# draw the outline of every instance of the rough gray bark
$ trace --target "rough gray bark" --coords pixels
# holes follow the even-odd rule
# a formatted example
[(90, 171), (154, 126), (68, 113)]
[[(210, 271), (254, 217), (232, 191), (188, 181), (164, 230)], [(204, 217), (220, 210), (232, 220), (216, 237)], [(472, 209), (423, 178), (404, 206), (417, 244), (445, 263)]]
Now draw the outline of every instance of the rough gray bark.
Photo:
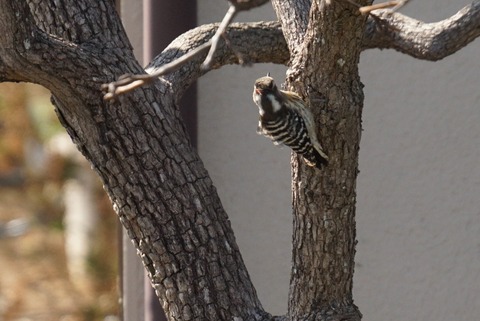
[[(454, 15), (441, 21), (433, 23), (427, 23), (419, 21), (398, 13), (393, 14), (386, 10), (374, 11), (382, 20), (369, 19), (369, 23), (364, 36), (363, 47), (367, 49), (373, 48), (386, 49), (393, 49), (409, 55), (415, 58), (434, 61), (442, 59), (456, 52), (477, 38), (480, 34), (480, 1), (476, 1), (462, 9)], [(385, 24), (380, 24), (379, 21), (385, 21)]]
[[(175, 72), (146, 87), (122, 96), (115, 102), (105, 102), (99, 89), (101, 84), (115, 80), (122, 74), (144, 72), (134, 57), (129, 43), (110, 0), (1, 0), (0, 7), (0, 81), (26, 81), (38, 83), (51, 90), (58, 117), (75, 143), (101, 178), (123, 225), (139, 251), (153, 285), (170, 320), (266, 320), (272, 317), (262, 309), (241, 257), (227, 216), (203, 164), (189, 142), (175, 102), (190, 84), (204, 73), (199, 67), (205, 55), (197, 57)], [(299, 320), (359, 320), (361, 316), (351, 297), (355, 246), (355, 193), (363, 95), (357, 68), (360, 52), (367, 48), (393, 48), (423, 59), (438, 59), (454, 52), (480, 35), (480, 5), (477, 1), (443, 23), (424, 24), (399, 14), (379, 13), (384, 22), (360, 16), (346, 1), (312, 1), (285, 1), (273, 0), (283, 31), (283, 39), (278, 23), (236, 24), (228, 30), (232, 45), (251, 62), (291, 63), (286, 84), (306, 98), (316, 118), (322, 142), (330, 157), (330, 164), (323, 172), (307, 167), (293, 156), (293, 178), (294, 232), (293, 261), (288, 315), (278, 319)], [(149, 65), (152, 70), (205, 42), (214, 33), (214, 25), (200, 27), (181, 36)], [(237, 62), (237, 55), (222, 44), (214, 58), (213, 68)], [(265, 0), (231, 1), (245, 8), (262, 4)]]
[[(235, 241), (232, 229), (213, 185), (201, 161), (189, 142), (175, 104), (172, 90), (167, 81), (160, 81), (151, 86), (122, 97), (119, 102), (107, 103), (103, 100), (100, 85), (126, 73), (141, 73), (142, 69), (136, 61), (111, 1), (82, 1), (72, 0), (63, 2), (68, 11), (81, 12), (86, 7), (92, 11), (88, 17), (69, 20), (70, 24), (38, 24), (43, 30), (37, 28), (28, 6), (22, 1), (0, 1), (1, 58), (10, 78), (1, 80), (26, 80), (39, 83), (51, 90), (58, 117), (77, 146), (101, 178), (121, 221), (138, 250), (168, 317), (172, 320), (202, 319), (206, 320), (259, 319), (265, 316), (252, 285)], [(67, 16), (67, 12), (47, 2), (40, 1), (32, 12), (40, 12), (36, 20), (48, 19), (54, 11), (57, 18)]]
[[(362, 50), (373, 49), (394, 49), (418, 59), (429, 60), (433, 61), (442, 59), (456, 52), (477, 38), (480, 34), (480, 1), (467, 6), (451, 17), (435, 23), (427, 23), (413, 19), (397, 12), (393, 13), (387, 10), (378, 10), (374, 12), (380, 19), (368, 17), (361, 44)], [(272, 1), (273, 6), (279, 10), (283, 10), (279, 20), (286, 23), (291, 22), (287, 29), (282, 29), (281, 22), (235, 23), (230, 26), (228, 33), (234, 44), (238, 42), (244, 46), (233, 48), (249, 62), (269, 62), (281, 64), (287, 64), (291, 56), (299, 56), (295, 54), (302, 45), (302, 38), (294, 34), (304, 34), (307, 27), (308, 18), (304, 13), (309, 10), (310, 0), (288, 2), (286, 6), (284, 1)], [(146, 67), (147, 72), (152, 73), (159, 67), (171, 62), (190, 50), (208, 41), (214, 33), (219, 24), (211, 24), (198, 27), (180, 36), (175, 40)], [(199, 67), (205, 56), (198, 56), (180, 69), (164, 77), (171, 82), (176, 98), (180, 97), (187, 87), (206, 72)], [(211, 69), (219, 68), (224, 65), (238, 63), (237, 56), (223, 43), (216, 54), (217, 62)], [(241, 38), (248, 38), (257, 40), (252, 42), (242, 42)], [(256, 46), (260, 42), (264, 46)]]
[(296, 53), (302, 44), (302, 39), (298, 35), (304, 35), (308, 24), (308, 15), (306, 15), (310, 7), (311, 0), (297, 0), (277, 1), (273, 0), (272, 4), (277, 14), (277, 16), (283, 27), (283, 33), (286, 39), (289, 50), (292, 53)]
[[(268, 62), (280, 64), (287, 64), (289, 56), (285, 41), (282, 35), (282, 31), (278, 22), (258, 22), (254, 23), (232, 23), (228, 29), (228, 36), (231, 42), (231, 49), (222, 42), (216, 52), (214, 62), (211, 66), (211, 69), (216, 69), (228, 64), (239, 64), (238, 55), (241, 55), (247, 63), (255, 63)], [(207, 42), (213, 35), (218, 27), (218, 24), (207, 24), (188, 31), (176, 39), (145, 68), (148, 73), (153, 73), (158, 68), (180, 57), (191, 50)], [(176, 98), (181, 97), (184, 92), (189, 86), (206, 72), (199, 67), (205, 58), (205, 55), (199, 55), (177, 70), (165, 76), (164, 79), (168, 81), (172, 84), (172, 89)], [(248, 42), (244, 39), (255, 39), (255, 41)], [(257, 45), (262, 42), (262, 46)]]
[[(309, 103), (316, 118), (323, 147), (329, 157), (329, 164), (322, 172), (307, 166), (294, 155), (292, 178), (293, 186), (293, 261), (290, 284), (288, 315), (294, 320), (360, 320), (361, 314), (353, 303), (352, 284), (354, 267), (356, 178), (358, 170), (358, 155), (361, 127), (361, 112), (363, 105), (363, 92), (358, 73), (358, 64), (366, 18), (354, 10), (348, 3), (334, 2), (331, 6), (322, 1), (312, 1), (312, 8), (305, 8), (303, 14), (309, 16), (307, 30), (298, 29), (293, 43), (301, 42), (300, 49), (292, 58), (287, 82), (293, 90), (303, 95)], [(280, 18), (284, 14), (282, 5), (277, 5), (277, 14)], [(282, 29), (294, 29), (285, 18), (286, 24), (282, 24)]]

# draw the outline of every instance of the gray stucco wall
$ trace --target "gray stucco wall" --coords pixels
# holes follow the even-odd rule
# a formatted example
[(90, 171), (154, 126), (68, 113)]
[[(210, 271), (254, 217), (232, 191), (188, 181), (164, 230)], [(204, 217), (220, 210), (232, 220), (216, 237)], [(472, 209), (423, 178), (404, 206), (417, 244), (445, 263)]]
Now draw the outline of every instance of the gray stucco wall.
[[(391, 320), (478, 320), (480, 313), (480, 75), (480, 44), (478, 40), (456, 54), (438, 62), (424, 62), (390, 51), (369, 51), (362, 56), (361, 73), (365, 88), (364, 130), (360, 155), (360, 171), (358, 190), (358, 248), (354, 291), (357, 302), (368, 320), (380, 320), (386, 317)], [(417, 1), (405, 8), (405, 13), (426, 21), (434, 21), (445, 18), (458, 10), (469, 1), (448, 1), (424, 2)]]
[[(390, 51), (373, 50), (363, 53), (360, 65), (362, 80), (365, 85), (365, 100), (358, 186), (357, 234), (357, 263), (354, 281), (354, 297), (367, 321), (388, 320), (477, 320), (480, 313), (480, 63), (480, 41), (476, 41), (458, 53), (439, 62), (424, 62)], [(256, 65), (250, 68), (228, 67), (207, 74), (199, 83), (199, 151), (212, 177), (230, 217), (245, 260), (265, 308), (276, 315), (286, 311), (291, 255), (291, 235), (289, 151), (273, 146), (266, 138), (256, 135), (257, 111), (251, 100), (252, 81), (270, 71), (280, 83), (284, 76), (285, 67), (269, 65)], [(401, 11), (420, 20), (435, 21), (450, 16), (470, 1), (413, 1)], [(203, 0), (199, 2), (199, 24), (221, 20), (227, 7), (223, 1)], [(239, 15), (238, 22), (274, 19), (271, 8), (266, 7)]]

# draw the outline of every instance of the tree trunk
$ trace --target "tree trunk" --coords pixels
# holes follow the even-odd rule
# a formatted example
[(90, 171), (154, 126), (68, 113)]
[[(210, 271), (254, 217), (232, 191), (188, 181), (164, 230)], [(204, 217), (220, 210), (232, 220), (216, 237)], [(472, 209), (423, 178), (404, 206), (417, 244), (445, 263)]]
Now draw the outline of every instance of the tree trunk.
[(4, 1), (0, 2), (1, 80), (26, 80), (41, 84), (51, 90), (58, 117), (74, 142), (101, 178), (120, 220), (137, 248), (154, 287), (170, 320), (209, 320), (260, 319), (265, 316), (238, 249), (230, 223), (206, 170), (189, 141), (169, 84), (161, 81), (122, 97), (116, 102), (107, 103), (103, 99), (100, 85), (114, 80), (124, 73), (143, 73), (143, 69), (134, 58), (130, 45), (111, 1), (68, 0), (64, 1), (41, 1), (31, 3), (33, 15), (24, 1)]
[(308, 166), (293, 154), (292, 188), (293, 192), (293, 262), (291, 275), (288, 312), (291, 320), (360, 320), (361, 314), (353, 303), (352, 292), (355, 246), (355, 221), (356, 179), (358, 171), (358, 155), (361, 130), (361, 112), (363, 104), (363, 93), (358, 71), (358, 64), (363, 32), (366, 19), (350, 8), (347, 2), (333, 1), (332, 5), (326, 5), (325, 1), (313, 1), (309, 14), (308, 25), (302, 26), (292, 25), (291, 13), (284, 11), (297, 5), (296, 14), (307, 14), (308, 8), (301, 1), (291, 6), (284, 6), (281, 1), (273, 1), (284, 30), (290, 30), (290, 35), (286, 35), (287, 42), (295, 49), (287, 79), (288, 86), (305, 97), (314, 113), (321, 142), (329, 157), (329, 165), (320, 170)]
[[(0, 5), (0, 81), (27, 81), (40, 84), (51, 90), (57, 115), (74, 142), (100, 177), (122, 223), (136, 247), (169, 320), (269, 320), (273, 319), (261, 306), (242, 259), (229, 221), (207, 172), (188, 139), (176, 103), (188, 86), (206, 71), (199, 67), (206, 54), (195, 56), (180, 68), (150, 85), (126, 94), (111, 102), (105, 102), (99, 85), (115, 80), (124, 73), (140, 74), (144, 72), (136, 60), (111, 0), (1, 0)], [(355, 245), (355, 203), (363, 93), (357, 67), (361, 50), (374, 47), (393, 48), (421, 59), (437, 60), (453, 53), (480, 35), (480, 2), (476, 1), (445, 21), (428, 25), (396, 13), (376, 12), (377, 19), (362, 17), (353, 2), (345, 0), (272, 0), (283, 30), (284, 40), (277, 23), (236, 24), (227, 31), (231, 47), (221, 43), (214, 56), (213, 69), (228, 63), (238, 63), (238, 56), (248, 57), (252, 63), (261, 62), (286, 63), (290, 54), (290, 66), (287, 76), (287, 87), (303, 96), (310, 106), (315, 117), (320, 140), (329, 157), (329, 165), (320, 170), (308, 166), (293, 154), (293, 260), (287, 316), (274, 319), (289, 320), (361, 320), (361, 315), (352, 298)], [(149, 72), (210, 40), (218, 25), (206, 25), (186, 33), (175, 41), (149, 65)], [(261, 4), (266, 0), (232, 1), (240, 7)], [(360, 0), (358, 6), (367, 5), (372, 1)]]

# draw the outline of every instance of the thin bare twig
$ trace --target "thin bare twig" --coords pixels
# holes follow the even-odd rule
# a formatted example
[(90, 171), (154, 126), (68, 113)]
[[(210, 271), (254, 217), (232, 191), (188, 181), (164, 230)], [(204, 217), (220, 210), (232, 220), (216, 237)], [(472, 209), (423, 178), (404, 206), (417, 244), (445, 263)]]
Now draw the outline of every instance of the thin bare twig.
[(364, 14), (368, 14), (375, 10), (382, 9), (391, 8), (392, 13), (393, 12), (404, 6), (410, 0), (393, 0), (395, 1), (391, 1), (375, 4), (368, 6), (364, 6), (359, 8), (360, 13), (364, 15)]
[(211, 46), (208, 54), (201, 66), (202, 69), (205, 70), (209, 69), (215, 52), (217, 49), (219, 42), (221, 38), (225, 33), (226, 29), (238, 12), (237, 7), (231, 4), (229, 8), (223, 19), (216, 32), (210, 41), (211, 42)]
[(267, 0), (250, 0), (244, 1), (230, 0), (230, 6), (222, 21), (214, 35), (209, 41), (190, 51), (176, 60), (157, 69), (154, 73), (138, 75), (124, 75), (118, 80), (101, 86), (102, 91), (106, 92), (104, 96), (105, 101), (113, 99), (119, 95), (126, 93), (151, 82), (161, 76), (176, 70), (195, 57), (210, 48), (209, 52), (204, 62), (202, 63), (201, 68), (205, 70), (210, 68), (214, 54), (218, 47), (220, 39), (224, 36), (227, 28), (239, 11), (246, 10), (259, 6), (267, 2)]
[[(270, 21), (270, 22), (236, 23), (231, 23), (228, 27), (225, 38), (225, 42), (220, 41), (210, 69), (216, 69), (228, 64), (247, 65), (251, 63), (261, 63), (266, 61), (279, 64), (285, 64), (289, 57), (288, 50), (284, 51), (285, 40), (281, 31), (279, 22)], [(158, 68), (180, 57), (186, 52), (210, 40), (212, 36), (218, 29), (219, 23), (199, 26), (183, 34), (176, 39), (144, 69), (150, 74)], [(205, 59), (206, 53), (195, 57), (176, 70), (161, 77), (171, 85), (171, 89), (177, 99), (181, 97), (186, 89), (197, 79), (208, 71), (199, 68)], [(262, 42), (262, 46), (257, 45)]]
[(411, 0), (402, 0), (397, 2), (399, 3), (396, 6), (391, 9), (392, 11), (396, 11), (402, 7), (410, 1)]
[(169, 73), (176, 70), (196, 56), (206, 51), (211, 45), (212, 41), (211, 40), (190, 51), (179, 58), (159, 68), (153, 74), (129, 75), (123, 75), (117, 81), (102, 85), (101, 87), (102, 91), (106, 91), (104, 98), (105, 100), (109, 100), (113, 99), (119, 95), (129, 92), (153, 81), (162, 75)]

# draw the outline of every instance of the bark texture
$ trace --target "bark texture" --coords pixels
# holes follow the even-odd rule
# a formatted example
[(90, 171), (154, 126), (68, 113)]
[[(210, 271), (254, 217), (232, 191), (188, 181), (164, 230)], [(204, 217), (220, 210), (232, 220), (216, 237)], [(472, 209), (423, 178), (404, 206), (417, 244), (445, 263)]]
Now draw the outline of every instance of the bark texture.
[[(231, 48), (222, 44), (214, 56), (213, 68), (237, 62), (239, 53), (250, 63), (263, 62), (290, 63), (286, 85), (306, 98), (315, 116), (321, 141), (330, 158), (330, 164), (322, 171), (309, 167), (293, 156), (293, 255), (288, 316), (272, 318), (261, 306), (238, 249), (230, 223), (204, 166), (188, 140), (176, 103), (188, 86), (204, 73), (199, 67), (206, 54), (197, 56), (179, 69), (150, 85), (120, 97), (115, 102), (104, 102), (99, 85), (115, 80), (124, 73), (138, 74), (144, 72), (136, 60), (111, 0), (1, 0), (0, 5), (0, 81), (27, 81), (40, 84), (51, 90), (57, 115), (77, 146), (101, 178), (122, 223), (139, 252), (154, 287), (170, 320), (359, 320), (362, 316), (353, 302), (352, 292), (355, 246), (355, 200), (363, 95), (357, 67), (361, 50), (369, 48), (393, 48), (422, 59), (439, 59), (456, 51), (480, 35), (479, 2), (475, 2), (452, 17), (436, 24), (424, 24), (399, 14), (379, 13), (382, 21), (360, 16), (355, 7), (345, 1), (300, 0), (296, 1), (272, 1), (280, 21), (232, 25), (228, 30)], [(217, 25), (206, 25), (184, 33), (150, 64), (147, 70), (151, 71), (204, 43), (214, 34)], [(263, 4), (265, 0), (231, 0), (231, 4), (243, 10)], [(370, 4), (364, 0), (359, 5)]]
[[(374, 13), (381, 19), (376, 19), (369, 16), (365, 27), (361, 45), (363, 50), (372, 49), (393, 49), (418, 59), (434, 61), (442, 59), (458, 51), (480, 36), (480, 1), (476, 1), (460, 10), (457, 14), (438, 22), (432, 23), (426, 23), (409, 17), (397, 12), (393, 13), (387, 10), (378, 10)], [(277, 8), (280, 4), (280, 10), (285, 13), (279, 17), (280, 21), (294, 19), (289, 25), (289, 29), (283, 30), (281, 22), (233, 23), (228, 30), (229, 37), (234, 39), (233, 44), (237, 43), (237, 38), (245, 38), (256, 39), (252, 42), (238, 41), (243, 45), (234, 48), (248, 63), (255, 62), (269, 62), (281, 64), (287, 64), (291, 56), (295, 56), (302, 44), (301, 37), (293, 38), (296, 30), (304, 35), (309, 17), (299, 16), (302, 8), (308, 10), (311, 2), (306, 1), (293, 1), (287, 5), (274, 1), (273, 5)], [(147, 66), (147, 72), (152, 73), (157, 68), (174, 60), (190, 50), (208, 41), (218, 28), (218, 24), (211, 24), (198, 27), (178, 37), (172, 43)], [(199, 67), (205, 56), (198, 56), (180, 69), (164, 77), (172, 84), (177, 97), (183, 95), (184, 89), (206, 72)], [(219, 68), (226, 64), (238, 64), (238, 56), (229, 48), (222, 43), (216, 55), (218, 60), (212, 69)], [(265, 45), (261, 47), (257, 46), (257, 41)], [(182, 87), (176, 89), (177, 84)], [(291, 38), (290, 42), (285, 41)]]
[[(54, 6), (58, 1), (30, 3), (34, 16), (24, 1), (0, 1), (0, 16), (2, 69), (6, 69), (2, 80), (26, 80), (41, 84), (51, 90), (58, 117), (79, 149), (91, 163), (93, 168), (100, 176), (123, 225), (137, 248), (156, 291), (170, 320), (259, 320), (268, 316), (262, 309), (241, 257), (228, 219), (210, 179), (201, 161), (189, 142), (177, 109), (171, 86), (164, 80), (125, 96), (115, 103), (103, 102), (100, 85), (127, 73), (143, 73), (142, 67), (135, 61), (129, 44), (111, 1), (62, 1), (63, 7)], [(85, 12), (89, 14), (69, 16), (69, 12)]]
[[(285, 40), (282, 35), (282, 31), (278, 22), (258, 22), (254, 23), (234, 23), (230, 25), (227, 31), (231, 46), (227, 46), (225, 42), (221, 42), (214, 56), (215, 60), (210, 69), (217, 69), (228, 64), (238, 64), (240, 55), (246, 64), (266, 62), (281, 64), (287, 64), (289, 57), (289, 53), (286, 46)], [(145, 68), (148, 73), (153, 73), (158, 68), (173, 61), (193, 49), (207, 42), (214, 34), (219, 25), (217, 23), (200, 26), (187, 32), (177, 38)], [(165, 76), (164, 79), (171, 83), (175, 97), (179, 98), (189, 86), (207, 71), (201, 69), (201, 64), (205, 58), (205, 55), (199, 55), (194, 58), (177, 70)], [(246, 39), (255, 39), (255, 41), (246, 41)]]
[[(361, 314), (353, 303), (352, 292), (355, 246), (355, 218), (356, 178), (358, 170), (358, 155), (361, 127), (361, 113), (363, 102), (362, 86), (358, 74), (358, 64), (366, 18), (360, 15), (355, 8), (347, 3), (335, 1), (330, 5), (323, 1), (312, 1), (312, 6), (303, 12), (309, 22), (305, 32), (298, 27), (292, 43), (301, 43), (300, 50), (292, 57), (287, 79), (290, 88), (304, 96), (309, 103), (316, 118), (322, 144), (329, 158), (329, 165), (322, 171), (309, 167), (294, 155), (292, 182), (293, 198), (293, 262), (291, 276), (288, 314), (292, 320), (360, 320)], [(284, 30), (291, 30), (296, 28), (280, 18)], [(280, 17), (284, 14), (279, 0), (276, 13)]]
[(392, 13), (386, 10), (374, 11), (382, 20), (374, 19), (370, 18), (368, 26), (365, 31), (364, 46), (366, 48), (393, 49), (409, 55), (415, 58), (434, 61), (442, 59), (454, 53), (462, 48), (475, 39), (480, 35), (480, 1), (476, 1), (471, 4), (466, 6), (454, 15), (441, 21), (433, 23), (425, 23), (398, 13)]

